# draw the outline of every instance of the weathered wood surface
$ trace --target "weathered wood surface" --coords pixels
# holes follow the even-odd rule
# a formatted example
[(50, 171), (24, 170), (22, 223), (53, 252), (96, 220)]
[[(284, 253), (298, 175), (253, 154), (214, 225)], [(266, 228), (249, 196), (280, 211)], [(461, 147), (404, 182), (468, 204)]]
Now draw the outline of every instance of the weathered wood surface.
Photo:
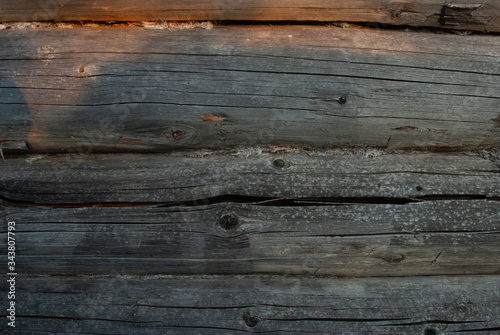
[(377, 30), (295, 26), (225, 26), (212, 29), (150, 30), (139, 28), (49, 28), (0, 30), (0, 137), (7, 151), (9, 141), (25, 141), (32, 152), (164, 151), (207, 147), (214, 148), (271, 144), (308, 145), (318, 147), (355, 147), (366, 146), (387, 148), (458, 149), (488, 148), (500, 144), (500, 45), (496, 36), (461, 36)]
[(283, 154), (260, 153), (250, 150), (234, 151), (233, 155), (196, 152), (189, 154), (113, 154), (91, 155), (41, 155), (10, 158), (0, 164), (0, 196), (5, 200), (46, 204), (148, 203), (163, 204), (182, 202), (193, 204), (206, 204), (228, 196), (241, 197), (243, 202), (254, 202), (287, 199), (315, 199), (321, 201), (365, 201), (402, 203), (414, 200), (466, 198), (500, 198), (500, 167), (494, 162), (472, 154), (446, 153), (395, 152), (376, 150), (358, 150), (352, 151), (338, 150)]
[[(19, 280), (19, 301), (23, 303), (19, 311), (17, 334), (133, 334), (218, 334), (253, 333), (321, 334), (494, 334), (500, 329), (498, 317), (500, 310), (500, 276), (429, 277), (352, 279), (258, 276), (224, 276), (220, 277), (171, 277), (160, 279), (134, 278), (61, 278), (55, 277), (23, 278)], [(4, 288), (7, 284), (2, 279), (0, 287)]]
[(224, 0), (212, 1), (199, 0), (169, 1), (106, 0), (97, 2), (85, 0), (23, 0), (13, 1), (1, 0), (0, 5), (0, 21), (44, 21), (48, 20), (63, 21), (154, 21), (165, 20), (169, 21), (214, 20), (279, 21), (329, 21), (374, 22), (382, 24), (453, 28), (460, 29), (485, 30), (495, 32), (500, 31), (500, 6), (496, 0), (473, 0), (448, 2), (435, 0), (404, 0), (400, 1), (380, 0), (357, 0), (351, 1), (335, 0), (331, 1), (323, 0), (278, 0), (269, 2), (243, 0), (233, 1)]
[[(31, 156), (8, 159), (0, 165), (0, 190), (5, 218), (19, 220), (18, 231), (20, 254), (19, 267), (26, 273), (69, 274), (112, 273), (133, 274), (197, 274), (242, 273), (305, 274), (347, 276), (390, 276), (448, 274), (491, 274), (500, 272), (499, 254), (500, 168), (494, 162), (471, 154), (392, 153), (374, 150), (353, 151), (337, 150), (289, 154), (238, 152), (233, 156), (214, 154), (198, 157), (203, 153), (159, 155), (126, 154), (77, 156)], [(219, 222), (224, 215), (236, 215), (238, 222)]]
[[(161, 274), (251, 274), (259, 273), (328, 276), (396, 276), (458, 274), (500, 274), (500, 201), (462, 200), (458, 201), (431, 201), (401, 205), (387, 204), (334, 204), (319, 206), (263, 206), (247, 204), (224, 203), (191, 207), (149, 207), (29, 208), (4, 206), (2, 210), (6, 218), (16, 221), (16, 234), (18, 255), (17, 268), (23, 274), (79, 275), (136, 274), (144, 275)], [(237, 218), (235, 222), (220, 222), (227, 215)]]

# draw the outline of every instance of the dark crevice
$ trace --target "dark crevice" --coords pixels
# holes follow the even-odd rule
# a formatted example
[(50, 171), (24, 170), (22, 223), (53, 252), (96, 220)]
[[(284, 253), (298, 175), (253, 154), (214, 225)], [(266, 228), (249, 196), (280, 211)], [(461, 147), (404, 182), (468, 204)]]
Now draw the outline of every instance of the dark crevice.
[(365, 322), (365, 323), (369, 322), (373, 322), (396, 321), (404, 321), (409, 319), (407, 318), (388, 319), (380, 318), (375, 318), (371, 319), (365, 318), (310, 318), (304, 317), (306, 318), (298, 318), (294, 319), (290, 318), (284, 319), (286, 318), (280, 319), (267, 319), (265, 320), (278, 321), (309, 321), (332, 322)]
[[(184, 306), (162, 305), (158, 305), (138, 304), (134, 304), (133, 307), (159, 308), (164, 309), (184, 309), (207, 310), (219, 310), (242, 309), (246, 309), (259, 307), (255, 305), (227, 306)], [(109, 306), (131, 306), (128, 304), (109, 304)]]
[(406, 204), (412, 202), (418, 202), (418, 200), (399, 198), (369, 197), (350, 197), (328, 198), (284, 198), (262, 197), (235, 195), (223, 195), (194, 201), (174, 202), (161, 205), (159, 207), (184, 206), (190, 206), (209, 205), (221, 203), (239, 203), (263, 206), (288, 207), (305, 206), (328, 206), (338, 204), (358, 203), (377, 204)]
[[(22, 273), (22, 277), (31, 279), (48, 278), (56, 280), (98, 280), (102, 279), (127, 280), (141, 280), (145, 281), (166, 280), (179, 280), (183, 281), (203, 279), (232, 279), (234, 280), (243, 278), (278, 279), (290, 278), (297, 279), (330, 279), (349, 280), (353, 278), (359, 278), (360, 280), (375, 279), (391, 280), (406, 279), (410, 277), (404, 274), (384, 275), (354, 276), (304, 273), (279, 273), (259, 272), (245, 273), (241, 274), (221, 273), (216, 274), (200, 273), (153, 274), (129, 273), (125, 274), (113, 273), (73, 273), (69, 274), (64, 272), (58, 273), (38, 273), (34, 271)], [(452, 275), (456, 278), (464, 277), (465, 278), (482, 278), (490, 276), (498, 276), (500, 271), (492, 271), (488, 273), (459, 273)], [(429, 279), (446, 277), (446, 274), (420, 274), (409, 276), (413, 278)], [(321, 294), (321, 296), (329, 296), (327, 295)]]
[(448, 195), (428, 195), (404, 198), (394, 197), (337, 197), (303, 198), (285, 198), (233, 195), (223, 195), (200, 199), (184, 201), (164, 202), (110, 202), (88, 203), (48, 203), (16, 200), (0, 195), (0, 204), (4, 206), (33, 207), (70, 208), (99, 207), (159, 207), (163, 208), (180, 207), (196, 207), (227, 203), (246, 204), (258, 206), (285, 207), (333, 206), (337, 205), (356, 204), (378, 204), (403, 205), (427, 201), (448, 201), (477, 200), (500, 201), (499, 197), (489, 197), (485, 195), (456, 195), (452, 194)]
[(416, 83), (421, 84), (440, 85), (444, 85), (464, 87), (471, 87), (471, 84), (460, 84), (449, 82), (440, 82), (426, 81), (406, 79), (401, 79), (389, 78), (377, 77), (363, 76), (342, 74), (322, 73), (293, 72), (268, 71), (264, 70), (257, 70), (225, 69), (216, 69), (212, 68), (211, 70), (215, 70), (223, 72), (233, 72), (256, 73), (260, 73), (280, 75), (286, 75), (309, 76), (319, 76), (341, 78), (350, 78), (366, 80), (370, 80), (392, 82)]
[[(408, 231), (386, 232), (359, 234), (312, 234), (306, 235), (308, 234), (301, 235), (301, 237), (323, 237), (346, 238), (359, 238), (391, 236), (404, 236), (433, 235), (443, 235), (447, 234), (455, 236), (459, 236), (461, 234), (499, 234), (500, 232), (496, 231), (474, 230), (457, 230), (453, 231), (433, 230), (420, 230), (416, 231)], [(434, 259), (432, 265), (435, 261), (442, 254), (445, 249), (443, 249)], [(261, 232), (258, 234), (273, 233), (271, 232)], [(281, 232), (278, 233), (282, 235), (286, 235)]]
[(282, 21), (266, 21), (244, 20), (224, 20), (220, 21), (212, 21), (218, 26), (244, 26), (253, 25), (257, 26), (261, 25), (284, 26), (332, 26), (344, 28), (361, 28), (372, 29), (395, 30), (418, 32), (447, 34), (474, 35), (500, 35), (500, 33), (494, 32), (489, 32), (484, 30), (462, 29), (441, 27), (437, 27), (430, 25), (426, 26), (398, 25), (378, 22), (362, 21), (313, 21), (309, 20), (297, 21), (286, 20)]
[(56, 204), (31, 201), (27, 201), (21, 200), (11, 199), (0, 194), (0, 208), (8, 206), (17, 207), (39, 207), (62, 208), (74, 208), (97, 207), (153, 207), (158, 205), (158, 203), (146, 202), (117, 202), (95, 203), (60, 203)]
[(82, 321), (100, 321), (117, 322), (137, 324), (147, 324), (160, 323), (160, 321), (146, 321), (140, 322), (142, 321), (117, 320), (108, 319), (92, 318), (84, 318), (73, 316), (67, 316), (69, 317), (63, 316), (49, 316), (39, 315), (33, 316), (21, 315), (17, 316), (16, 314), (16, 319), (55, 319), (59, 320)]
[(132, 324), (135, 324), (143, 326), (147, 325), (147, 327), (152, 328), (183, 328), (206, 329), (215, 329), (236, 331), (245, 332), (244, 330), (237, 329), (235, 328), (202, 326), (176, 325), (172, 325), (164, 324), (164, 321), (142, 321), (120, 320), (107, 319), (91, 318), (83, 318), (75, 316), (45, 316), (47, 315), (32, 316), (16, 315), (16, 319), (30, 319), (61, 320), (66, 320), (74, 322), (77, 321), (93, 321), (116, 322)]
[[(312, 152), (323, 152), (327, 150), (334, 150), (339, 149), (351, 151), (354, 154), (368, 150), (379, 150), (391, 155), (405, 155), (426, 153), (447, 154), (458, 154), (473, 155), (481, 158), (490, 160), (500, 167), (500, 162), (493, 152), (500, 150), (499, 146), (455, 146), (452, 144), (445, 146), (435, 146), (413, 147), (406, 146), (390, 148), (386, 145), (374, 145), (370, 146), (356, 145), (337, 145), (333, 144), (316, 147), (301, 146), (294, 144), (283, 144), (273, 143), (271, 144), (258, 144), (247, 146), (261, 150), (261, 153), (274, 154), (275, 152), (269, 148), (282, 146), (286, 148), (286, 152), (291, 153), (291, 152), (308, 154)], [(131, 154), (154, 155), (177, 155), (180, 153), (188, 154), (198, 152), (203, 149), (205, 155), (233, 155), (241, 149), (241, 145), (208, 146), (178, 147), (170, 147), (163, 149), (154, 147), (137, 149), (130, 148), (126, 149), (117, 149), (106, 144), (97, 146), (91, 143), (85, 144), (81, 144), (86, 151), (86, 156), (110, 155), (113, 154), (120, 155)], [(30, 146), (29, 142), (25, 142), (27, 149), (13, 149), (5, 147), (1, 148), (6, 161), (13, 159), (24, 159), (32, 157), (34, 155), (46, 155), (71, 157), (79, 155), (77, 149), (72, 147), (40, 149), (33, 150)], [(440, 122), (445, 120), (422, 118), (410, 118), (390, 117), (384, 116), (384, 118), (391, 119), (399, 119)], [(329, 116), (349, 118), (357, 118), (353, 116), (348, 116), (331, 114), (327, 112)], [(380, 116), (366, 116), (365, 118), (380, 118)], [(488, 152), (488, 157), (484, 156), (483, 152)], [(462, 123), (471, 123), (468, 121), (458, 121)], [(5, 139), (3, 143), (7, 143), (10, 141)], [(485, 172), (500, 172), (499, 170)], [(483, 124), (483, 122), (474, 122), (478, 124)], [(325, 111), (316, 111), (320, 113)]]
[(386, 324), (383, 326), (413, 326), (418, 325), (437, 324), (468, 324), (486, 322), (488, 321), (461, 321), (441, 320), (426, 320), (424, 321), (405, 323), (396, 323)]
[[(307, 20), (222, 20), (166, 21), (153, 21), (161, 24), (170, 23), (174, 24), (212, 22), (216, 26), (314, 26), (319, 26), (349, 28), (381, 29), (386, 30), (393, 30), (444, 34), (477, 35), (500, 35), (500, 32), (489, 32), (486, 28), (482, 30), (476, 29), (460, 29), (460, 27), (448, 28), (450, 27), (439, 27), (423, 24), (419, 26), (411, 25), (402, 25), (365, 21), (329, 21)], [(75, 28), (80, 27), (94, 28), (95, 27), (129, 27), (144, 28), (144, 22), (140, 21), (111, 21), (104, 21), (82, 20), (78, 21), (66, 20), (39, 20), (34, 22), (39, 22), (43, 24), (42, 28), (51, 27), (55, 28), (60, 27), (61, 23)], [(8, 26), (19, 22), (0, 22)], [(204, 29), (202, 26), (198, 29)], [(441, 13), (435, 15), (443, 15)]]

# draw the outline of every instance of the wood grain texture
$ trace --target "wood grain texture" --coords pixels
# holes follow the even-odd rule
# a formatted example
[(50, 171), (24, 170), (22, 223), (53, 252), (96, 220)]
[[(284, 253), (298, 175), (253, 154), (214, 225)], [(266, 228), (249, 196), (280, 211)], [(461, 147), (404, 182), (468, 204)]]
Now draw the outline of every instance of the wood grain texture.
[(226, 154), (211, 154), (203, 152), (164, 154), (43, 155), (9, 158), (0, 165), (0, 196), (5, 200), (57, 205), (68, 204), (82, 205), (108, 203), (198, 204), (209, 203), (226, 196), (234, 196), (244, 202), (315, 199), (321, 201), (383, 201), (397, 203), (428, 199), (479, 198), (500, 198), (500, 167), (491, 161), (472, 154), (446, 153), (397, 152), (376, 150), (338, 150), (289, 153), (263, 153), (249, 149)]
[[(7, 159), (0, 167), (0, 186), (4, 217), (22, 222), (18, 227), (19, 247), (23, 255), (18, 264), (24, 273), (65, 274), (251, 274), (255, 273), (351, 276), (395, 276), (451, 274), (491, 274), (500, 271), (498, 230), (500, 168), (494, 162), (471, 154), (406, 153), (376, 150), (336, 150), (273, 154), (250, 151), (234, 151), (233, 155), (202, 152), (150, 155), (126, 154), (67, 156), (30, 156)], [(236, 215), (239, 221), (234, 227), (221, 227), (220, 218), (227, 214)]]
[(400, 1), (380, 0), (327, 1), (323, 0), (302, 1), (294, 0), (279, 0), (270, 2), (242, 0), (232, 1), (225, 0), (209, 1), (204, 0), (164, 1), (106, 0), (97, 2), (85, 0), (43, 0), (39, 1), (31, 0), (8, 1), (2, 0), (0, 4), (0, 21), (44, 21), (48, 20), (63, 21), (78, 21), (82, 20), (99, 21), (154, 21), (165, 20), (169, 21), (214, 20), (280, 21), (330, 21), (373, 22), (381, 24), (452, 28), (459, 29), (485, 30), (496, 32), (500, 31), (500, 8), (498, 2), (493, 0), (470, 0), (445, 4), (437, 0), (404, 0)]
[[(227, 203), (186, 207), (143, 207), (31, 208), (3, 206), (2, 211), (8, 220), (16, 220), (16, 234), (18, 255), (17, 271), (24, 274), (75, 275), (119, 275), (214, 274), (262, 274), (364, 277), (369, 276), (391, 276), (479, 274), (500, 274), (500, 223), (498, 219), (500, 201), (462, 200), (458, 201), (430, 201), (406, 204), (338, 204), (279, 206)], [(236, 216), (238, 220), (234, 227), (227, 227), (219, 222), (226, 215)]]
[[(386, 278), (351, 279), (257, 276), (225, 276), (221, 277), (171, 277), (160, 279), (134, 278), (23, 278), (19, 280), (19, 300), (24, 303), (19, 312), (17, 334), (159, 334), (224, 334), (247, 333), (334, 334), (495, 334), (500, 327), (498, 316), (500, 312), (499, 276)], [(2, 280), (0, 287), (4, 288), (7, 284)]]
[(150, 151), (165, 152), (173, 150), (279, 144), (320, 147), (361, 147), (439, 149), (461, 149), (488, 148), (499, 145), (500, 47), (496, 36), (462, 36), (377, 30), (295, 26), (223, 26), (212, 29), (154, 30), (138, 28), (49, 28), (0, 30), (0, 115), (0, 141), (25, 141), (31, 152), (89, 152)]

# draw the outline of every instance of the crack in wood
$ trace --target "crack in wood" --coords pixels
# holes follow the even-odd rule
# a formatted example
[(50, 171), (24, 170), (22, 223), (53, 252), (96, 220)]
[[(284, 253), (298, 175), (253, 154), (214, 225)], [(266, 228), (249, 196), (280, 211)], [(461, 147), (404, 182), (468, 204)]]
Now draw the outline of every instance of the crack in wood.
[[(217, 334), (225, 329), (231, 332), (274, 333), (302, 334), (307, 333), (377, 333), (420, 334), (428, 329), (445, 330), (450, 333), (461, 332), (498, 331), (497, 313), (498, 301), (498, 276), (481, 276), (382, 278), (318, 278), (302, 276), (267, 276), (263, 275), (213, 276), (190, 276), (89, 278), (81, 277), (25, 277), (19, 285), (24, 285), (19, 293), (23, 303), (23, 315), (19, 315), (25, 332), (40, 333), (40, 328), (56, 334), (56, 329), (65, 329), (72, 332), (109, 334), (118, 333), (151, 334), (150, 329), (185, 332), (189, 329), (202, 333)], [(463, 309), (457, 312), (464, 301), (474, 309)], [(256, 320), (245, 325), (245, 317), (255, 316)]]
[(445, 248), (439, 252), (431, 262), (430, 264), (432, 265), (436, 264), (438, 259), (447, 248)]
[(499, 197), (488, 197), (484, 195), (434, 195), (406, 198), (376, 197), (346, 197), (304, 198), (278, 198), (260, 197), (237, 195), (222, 195), (214, 197), (185, 201), (171, 202), (167, 203), (161, 202), (128, 202), (80, 203), (70, 203), (52, 204), (48, 203), (20, 201), (0, 195), (0, 206), (27, 207), (71, 208), (104, 207), (153, 207), (160, 208), (205, 207), (211, 205), (228, 203), (275, 207), (312, 207), (331, 206), (351, 204), (375, 204), (404, 205), (415, 203), (433, 201), (487, 200), (488, 201), (500, 201)]
[(463, 321), (447, 320), (434, 319), (430, 320), (426, 320), (417, 322), (401, 323), (387, 324), (382, 326), (405, 326), (420, 325), (441, 324), (470, 324), (477, 323), (488, 322), (488, 320), (469, 320)]

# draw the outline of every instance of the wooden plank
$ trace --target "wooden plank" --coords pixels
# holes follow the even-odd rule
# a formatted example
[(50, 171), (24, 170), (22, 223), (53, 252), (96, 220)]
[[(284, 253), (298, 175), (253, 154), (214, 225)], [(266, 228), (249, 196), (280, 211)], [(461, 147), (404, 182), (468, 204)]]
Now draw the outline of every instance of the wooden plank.
[(138, 28), (36, 28), (0, 30), (0, 113), (0, 141), (25, 141), (31, 152), (167, 151), (190, 148), (216, 148), (276, 144), (322, 147), (355, 147), (366, 146), (386, 148), (459, 149), (489, 148), (500, 144), (499, 110), (500, 88), (500, 47), (496, 36), (466, 36), (313, 26), (228, 26), (211, 29), (177, 29), (165, 25), (153, 30)]
[[(331, 334), (482, 334), (495, 334), (500, 328), (498, 317), (500, 310), (500, 276), (385, 278), (354, 279), (258, 276), (237, 276), (203, 277), (132, 278), (18, 278), (18, 301), (23, 303), (18, 311), (16, 330), (21, 334), (78, 334), (118, 334), (224, 334), (247, 333)], [(6, 282), (1, 280), (0, 287), (6, 288)]]
[(229, 201), (255, 202), (285, 199), (315, 199), (319, 201), (368, 201), (396, 203), (429, 199), (478, 198), (500, 198), (500, 172), (498, 164), (474, 154), (446, 153), (399, 152), (376, 150), (355, 150), (305, 151), (293, 153), (266, 153), (254, 148), (223, 154), (204, 152), (165, 154), (44, 155), (9, 158), (0, 165), (0, 194), (4, 200), (57, 205), (65, 204), (138, 203), (166, 204), (171, 203), (206, 204), (233, 196)]
[(462, 200), (458, 201), (433, 201), (405, 204), (325, 204), (321, 205), (267, 206), (226, 202), (192, 207), (148, 207), (28, 208), (3, 206), (5, 220), (16, 221), (17, 272), (28, 274), (69, 275), (116, 274), (126, 275), (207, 274), (253, 274), (258, 273), (349, 277), (476, 274), (500, 274), (500, 223), (498, 219), (500, 201)]
[(32, 156), (9, 158), (0, 165), (0, 195), (3, 200), (2, 210), (5, 220), (18, 220), (19, 267), (24, 273), (45, 274), (179, 274), (260, 273), (333, 275), (338, 276), (389, 276), (455, 274), (490, 274), (499, 272), (498, 214), (500, 209), (500, 170), (496, 163), (474, 154), (415, 153), (374, 150), (336, 150), (287, 153), (269, 153), (254, 148), (225, 154), (210, 152), (163, 154), (120, 154), (68, 156)]
[(271, 2), (231, 1), (207, 1), (201, 0), (167, 1), (104, 0), (99, 2), (83, 0), (55, 0), (25, 0), (13, 1), (1, 0), (0, 5), (0, 21), (44, 21), (48, 20), (63, 21), (158, 21), (225, 20), (270, 21), (330, 21), (373, 22), (392, 25), (402, 25), (496, 31), (500, 31), (500, 8), (498, 2), (493, 0), (470, 0), (459, 2), (446, 3), (436, 0), (402, 0), (397, 2), (386, 0), (356, 0), (347, 2), (339, 0), (312, 0), (308, 1), (288, 0), (279, 0)]

